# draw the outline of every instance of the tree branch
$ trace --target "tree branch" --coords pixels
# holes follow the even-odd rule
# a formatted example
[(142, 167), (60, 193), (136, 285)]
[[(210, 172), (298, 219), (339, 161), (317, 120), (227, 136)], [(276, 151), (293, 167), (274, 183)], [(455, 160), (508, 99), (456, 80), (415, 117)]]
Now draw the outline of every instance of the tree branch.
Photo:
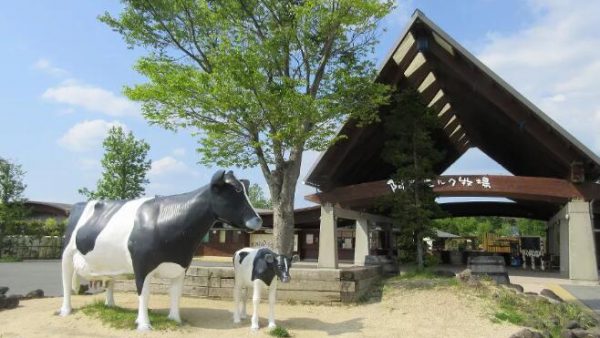
[(176, 39), (174, 35), (159, 16), (149, 0), (145, 0), (146, 4), (147, 4), (150, 11), (153, 15), (154, 19), (158, 22), (165, 32), (169, 35), (170, 39), (175, 45), (176, 47), (198, 63), (198, 64), (205, 72), (209, 72), (209, 68), (205, 63), (206, 60), (202, 60), (188, 50)]

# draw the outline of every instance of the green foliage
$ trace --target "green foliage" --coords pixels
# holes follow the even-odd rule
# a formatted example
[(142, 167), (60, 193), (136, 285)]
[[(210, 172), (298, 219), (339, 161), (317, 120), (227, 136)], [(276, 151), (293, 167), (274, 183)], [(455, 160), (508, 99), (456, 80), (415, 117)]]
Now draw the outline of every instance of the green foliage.
[(150, 146), (143, 140), (137, 140), (131, 131), (126, 135), (123, 129), (119, 126), (115, 126), (110, 129), (106, 138), (103, 142), (105, 153), (101, 162), (103, 169), (102, 176), (98, 182), (96, 191), (91, 191), (86, 188), (79, 189), (79, 193), (85, 196), (89, 199), (108, 199), (113, 200), (132, 199), (140, 196), (145, 192), (144, 185), (149, 182), (146, 178), (146, 174), (151, 166), (151, 161), (146, 159)]
[(183, 0), (179, 1), (161, 0), (150, 1), (126, 0), (124, 9), (117, 17), (105, 12), (99, 19), (122, 35), (128, 45), (144, 47), (149, 53), (138, 60), (135, 69), (148, 79), (147, 83), (126, 87), (125, 93), (130, 99), (141, 102), (144, 116), (151, 123), (173, 130), (182, 128), (191, 129), (199, 139), (199, 149), (201, 163), (226, 167), (260, 167), (268, 185), (275, 210), (274, 230), (278, 252), (290, 252), (293, 241), (293, 215), (294, 195), (304, 150), (323, 150), (337, 140), (336, 132), (341, 122), (350, 117), (363, 124), (376, 120), (378, 108), (388, 100), (389, 86), (374, 82), (375, 66), (370, 57), (376, 42), (376, 25), (393, 7), (393, 0), (292, 1), (288, 0), (233, 0), (211, 1)]
[(462, 236), (475, 236), (480, 237), (485, 233), (494, 233), (503, 236), (507, 236), (514, 235), (515, 229), (520, 235), (539, 236), (545, 236), (546, 226), (544, 222), (536, 220), (517, 218), (491, 217), (458, 217), (456, 218), (445, 218), (434, 220), (434, 226), (438, 229)]
[(285, 328), (280, 326), (276, 326), (276, 327), (272, 329), (269, 331), (269, 335), (276, 337), (291, 337), (290, 333)]
[(9, 256), (4, 256), (0, 257), (0, 263), (9, 263), (20, 262), (24, 260), (21, 257), (8, 255)]
[[(81, 308), (81, 311), (85, 314), (91, 317), (100, 319), (103, 324), (116, 329), (136, 329), (135, 321), (137, 317), (137, 310), (126, 309), (116, 306), (108, 307), (101, 301), (96, 301)], [(181, 325), (168, 318), (167, 315), (149, 310), (149, 315), (150, 321), (154, 330), (172, 330), (177, 328)]]
[(31, 220), (25, 219), (21, 219), (14, 222), (6, 228), (6, 235), (22, 235), (38, 237), (45, 236), (63, 236), (65, 231), (67, 220), (58, 221), (54, 218), (49, 218), (44, 220), (39, 220), (35, 219)]
[(28, 213), (24, 205), (26, 200), (23, 194), (26, 186), (23, 182), (23, 177), (25, 173), (20, 164), (13, 163), (0, 157), (0, 245), (3, 241), (3, 238), (6, 234), (8, 228), (13, 225), (16, 221), (23, 219)]
[(543, 298), (537, 297), (533, 297), (522, 294), (518, 294), (511, 290), (496, 287), (495, 290), (486, 289), (478, 291), (480, 295), (492, 299), (497, 308), (493, 315), (495, 320), (506, 321), (516, 325), (525, 326), (544, 331), (548, 331), (552, 337), (560, 337), (561, 330), (569, 321), (576, 320), (585, 328), (595, 327), (599, 324), (597, 320), (578, 305), (565, 302), (563, 303), (552, 303)]
[(249, 188), (248, 194), (251, 202), (254, 208), (265, 209), (271, 209), (272, 206), (270, 198), (265, 197), (262, 188), (257, 184), (252, 184)]
[(389, 113), (383, 117), (383, 122), (387, 136), (382, 155), (384, 160), (395, 167), (395, 172), (391, 179), (399, 186), (394, 193), (382, 198), (381, 203), (382, 208), (390, 211), (390, 216), (399, 224), (405, 242), (400, 244), (401, 248), (416, 248), (416, 258), (419, 268), (424, 268), (422, 242), (424, 237), (433, 235), (432, 218), (442, 212), (436, 202), (432, 187), (427, 182), (437, 177), (433, 167), (442, 157), (442, 152), (435, 148), (431, 133), (439, 126), (439, 121), (434, 111), (428, 108), (416, 90), (409, 89), (395, 95)]

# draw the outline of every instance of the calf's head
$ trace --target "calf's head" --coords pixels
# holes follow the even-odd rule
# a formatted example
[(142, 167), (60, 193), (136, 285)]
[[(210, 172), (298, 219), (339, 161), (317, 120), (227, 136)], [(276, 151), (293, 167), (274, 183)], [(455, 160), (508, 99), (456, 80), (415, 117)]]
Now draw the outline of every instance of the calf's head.
[(265, 259), (269, 267), (273, 269), (278, 278), (281, 282), (285, 283), (289, 282), (291, 278), (289, 272), (290, 267), (291, 269), (292, 260), (288, 257), (284, 255), (270, 254), (265, 255)]
[(238, 228), (252, 231), (257, 230), (262, 226), (262, 220), (252, 206), (247, 194), (249, 183), (247, 180), (239, 180), (234, 176), (232, 171), (227, 172), (220, 170), (215, 173), (212, 178), (210, 187), (212, 195), (211, 202), (212, 209), (217, 219), (228, 224)]

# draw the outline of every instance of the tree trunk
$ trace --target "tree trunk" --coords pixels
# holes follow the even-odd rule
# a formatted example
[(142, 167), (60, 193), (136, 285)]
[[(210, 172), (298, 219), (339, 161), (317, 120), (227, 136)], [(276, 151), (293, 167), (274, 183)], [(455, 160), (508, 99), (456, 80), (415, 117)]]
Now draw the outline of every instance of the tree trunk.
[(424, 268), (424, 261), (423, 256), (424, 258), (423, 251), (423, 236), (421, 231), (418, 231), (416, 235), (416, 242), (417, 258), (416, 256), (417, 262), (417, 269), (419, 270), (423, 270)]
[(299, 156), (286, 162), (281, 168), (275, 170), (276, 174), (272, 176), (268, 183), (270, 188), (273, 211), (273, 223), (274, 249), (277, 253), (291, 256), (293, 251), (294, 237), (294, 205), (296, 186), (300, 171), (301, 159), (301, 151)]

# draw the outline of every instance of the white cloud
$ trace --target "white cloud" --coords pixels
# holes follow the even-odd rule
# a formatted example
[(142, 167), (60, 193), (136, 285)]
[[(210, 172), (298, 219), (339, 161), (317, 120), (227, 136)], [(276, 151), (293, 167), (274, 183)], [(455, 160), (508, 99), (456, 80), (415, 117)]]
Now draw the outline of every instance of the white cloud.
[(171, 156), (166, 156), (158, 160), (152, 162), (150, 172), (149, 170), (149, 175), (154, 176), (162, 176), (172, 174), (190, 174), (195, 176), (199, 174), (190, 168), (183, 162), (176, 159)]
[(64, 77), (69, 75), (69, 72), (66, 70), (55, 66), (48, 60), (44, 58), (40, 58), (33, 64), (33, 68), (37, 70), (39, 70), (50, 75), (58, 77)]
[(99, 146), (102, 142), (110, 128), (114, 126), (120, 126), (126, 130), (126, 126), (117, 121), (108, 122), (104, 120), (98, 119), (96, 120), (86, 120), (75, 125), (68, 130), (58, 141), (60, 145), (69, 150), (77, 152), (82, 152), (91, 150)]
[(105, 114), (111, 116), (138, 116), (140, 112), (140, 108), (138, 104), (131, 101), (108, 90), (98, 87), (79, 83), (72, 78), (54, 87), (49, 88), (42, 94), (42, 98), (59, 103), (66, 104), (72, 107), (79, 107), (91, 112), (95, 112)]
[(531, 0), (528, 5), (534, 17), (530, 25), (510, 35), (490, 34), (486, 43), (479, 54), (480, 59), (577, 138), (596, 152), (600, 152), (600, 134), (596, 132), (600, 126), (600, 55), (600, 22), (597, 17), (600, 12), (600, 2), (583, 0), (573, 1), (561, 1)]

